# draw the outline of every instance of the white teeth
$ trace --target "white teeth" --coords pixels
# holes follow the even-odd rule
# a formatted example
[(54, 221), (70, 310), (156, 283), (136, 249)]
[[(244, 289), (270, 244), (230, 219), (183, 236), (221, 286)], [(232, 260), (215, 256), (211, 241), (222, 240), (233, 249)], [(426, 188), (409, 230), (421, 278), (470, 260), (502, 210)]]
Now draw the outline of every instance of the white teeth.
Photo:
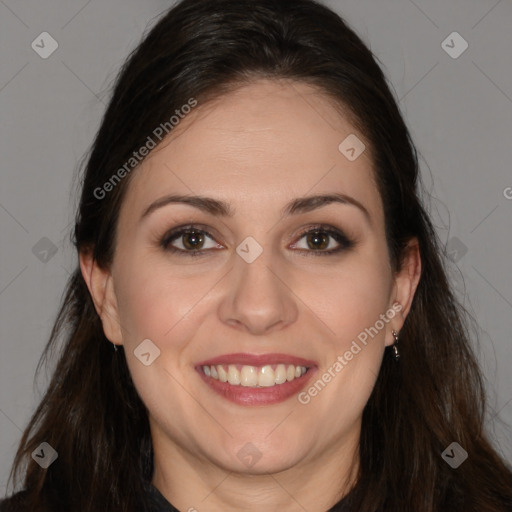
[(262, 367), (259, 373), (258, 378), (258, 383), (260, 387), (267, 387), (275, 385), (275, 373), (271, 366), (267, 365)]
[[(222, 365), (218, 365), (220, 366), (217, 366), (218, 379), (222, 382), (226, 382), (228, 381), (228, 377), (227, 373)], [(214, 368), (213, 365), (212, 368)]]
[(234, 365), (229, 365), (228, 368), (228, 382), (232, 385), (240, 385), (241, 382), (240, 377), (240, 373)]
[(287, 375), (285, 366), (283, 364), (279, 364), (276, 369), (275, 376), (275, 383), (278, 384), (282, 384), (282, 383), (286, 382), (286, 375)]
[(248, 387), (254, 387), (258, 385), (258, 369), (253, 366), (243, 366), (241, 372), (241, 385)]
[(291, 381), (304, 375), (308, 369), (304, 366), (298, 366), (281, 364), (258, 367), (246, 365), (242, 365), (239, 371), (237, 365), (231, 364), (226, 367), (222, 365), (203, 366), (202, 368), (205, 375), (222, 382), (227, 382), (232, 385), (240, 385), (246, 387), (269, 387)]

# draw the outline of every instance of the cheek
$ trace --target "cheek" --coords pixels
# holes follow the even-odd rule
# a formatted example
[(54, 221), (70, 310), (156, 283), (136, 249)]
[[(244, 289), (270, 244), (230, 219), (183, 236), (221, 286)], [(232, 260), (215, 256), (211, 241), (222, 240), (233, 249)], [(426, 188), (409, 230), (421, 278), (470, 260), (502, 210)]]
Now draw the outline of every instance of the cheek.
[[(153, 258), (149, 261), (142, 257), (137, 264), (127, 265), (120, 269), (119, 275), (120, 285), (117, 290), (119, 314), (123, 330), (123, 343), (133, 350), (141, 341), (148, 338), (154, 342), (162, 351), (178, 351), (186, 342), (200, 323), (197, 318), (209, 303), (207, 294), (218, 279), (214, 272), (203, 272), (183, 277), (184, 270), (178, 266), (172, 266), (164, 260)], [(121, 276), (131, 276), (126, 279)]]
[[(324, 414), (339, 426), (354, 420), (363, 408), (373, 388), (382, 360), (387, 322), (383, 321), (381, 315), (385, 315), (389, 308), (392, 286), (392, 276), (386, 259), (375, 256), (380, 253), (376, 251), (369, 251), (346, 260), (344, 264), (339, 264), (339, 270), (315, 279), (315, 287), (307, 282), (297, 295), (305, 298), (321, 321), (315, 323), (325, 335), (317, 338), (322, 367), (318, 376), (320, 380), (326, 374), (324, 382), (329, 382), (324, 388), (321, 382), (316, 389), (311, 389), (312, 397), (319, 389), (322, 396), (312, 407), (318, 409), (320, 415)], [(342, 407), (345, 412), (344, 418), (330, 415), (329, 409), (333, 404)]]
[[(124, 275), (132, 277), (122, 280), (118, 292), (119, 314), (123, 329), (123, 340), (128, 366), (135, 386), (143, 401), (155, 417), (160, 417), (162, 422), (167, 418), (169, 407), (179, 411), (185, 419), (191, 396), (180, 385), (184, 377), (184, 372), (193, 372), (190, 368), (190, 354), (186, 350), (202, 322), (208, 303), (205, 295), (215, 282), (212, 277), (182, 278), (167, 264), (154, 261), (150, 264), (137, 265), (137, 271), (123, 269)], [(153, 342), (160, 352), (158, 357), (150, 366), (144, 366), (134, 355), (134, 351), (146, 338)]]
[[(318, 417), (325, 417), (328, 425), (335, 431), (342, 430), (357, 419), (364, 407), (374, 387), (381, 363), (384, 350), (384, 339), (386, 322), (381, 319), (389, 309), (392, 280), (387, 261), (374, 256), (365, 257), (361, 256), (341, 267), (339, 271), (315, 280), (316, 286), (304, 286), (303, 292), (321, 321), (316, 323), (328, 334), (319, 338), (318, 352), (321, 356), (322, 366), (315, 381), (303, 396), (303, 403), (309, 401), (309, 405)], [(343, 415), (332, 414), (332, 407), (340, 408), (344, 411)], [(320, 326), (327, 325), (329, 332)]]
[(335, 336), (341, 344), (355, 336), (362, 330), (373, 325), (388, 308), (392, 284), (391, 273), (386, 260), (372, 255), (368, 251), (363, 254), (357, 254), (333, 264), (328, 272), (318, 273), (304, 272), (296, 275), (296, 279), (291, 288), (329, 329), (331, 336)]

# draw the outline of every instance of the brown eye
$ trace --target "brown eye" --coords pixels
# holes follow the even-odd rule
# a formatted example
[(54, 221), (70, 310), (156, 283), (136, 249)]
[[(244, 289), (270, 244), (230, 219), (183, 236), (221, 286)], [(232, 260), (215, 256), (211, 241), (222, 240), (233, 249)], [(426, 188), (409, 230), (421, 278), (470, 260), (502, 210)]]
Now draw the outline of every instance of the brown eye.
[(197, 256), (204, 254), (210, 249), (217, 248), (220, 246), (218, 245), (210, 234), (203, 230), (192, 226), (181, 228), (179, 228), (166, 235), (161, 241), (160, 244), (164, 250), (184, 255)]
[(341, 252), (354, 246), (355, 242), (351, 240), (342, 232), (337, 229), (328, 226), (324, 227), (319, 225), (312, 228), (302, 233), (299, 237), (299, 241), (294, 244), (293, 247), (311, 255), (333, 255)]
[(200, 249), (204, 243), (205, 239), (202, 233), (198, 231), (190, 231), (192, 232), (187, 232), (182, 235), (182, 240), (183, 246), (187, 249), (193, 250)]
[(329, 235), (325, 234), (326, 233), (318, 231), (308, 233), (306, 238), (307, 242), (309, 248), (314, 249), (312, 250), (318, 249), (322, 250), (327, 248), (329, 244)]

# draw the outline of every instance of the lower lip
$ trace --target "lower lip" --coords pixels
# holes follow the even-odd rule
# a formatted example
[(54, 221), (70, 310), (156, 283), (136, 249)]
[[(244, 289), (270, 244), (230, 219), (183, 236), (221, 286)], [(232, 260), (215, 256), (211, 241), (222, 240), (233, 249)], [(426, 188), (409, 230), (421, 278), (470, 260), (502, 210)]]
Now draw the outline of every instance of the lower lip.
[(239, 405), (255, 406), (260, 405), (269, 405), (283, 402), (299, 392), (305, 387), (317, 369), (312, 367), (303, 375), (288, 382), (268, 387), (248, 387), (240, 385), (232, 385), (226, 382), (222, 382), (206, 375), (201, 368), (196, 368), (205, 383), (214, 391), (226, 399)]

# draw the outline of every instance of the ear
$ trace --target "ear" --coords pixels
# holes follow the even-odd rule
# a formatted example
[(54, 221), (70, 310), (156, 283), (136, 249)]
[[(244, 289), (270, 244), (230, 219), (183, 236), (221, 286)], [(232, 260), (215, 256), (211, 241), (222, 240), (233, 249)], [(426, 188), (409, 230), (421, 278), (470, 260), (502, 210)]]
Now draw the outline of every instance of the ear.
[(109, 270), (106, 270), (99, 267), (92, 254), (93, 250), (81, 251), (79, 256), (81, 272), (91, 295), (96, 310), (101, 319), (105, 336), (113, 343), (117, 345), (122, 345), (122, 335), (120, 326), (116, 295), (113, 284), (113, 278)]
[[(408, 243), (405, 249), (400, 270), (395, 273), (394, 280), (394, 284), (392, 296), (394, 299), (390, 305), (397, 313), (390, 323), (390, 330), (393, 329), (398, 333), (400, 331), (411, 308), (412, 303), (421, 275), (422, 266), (418, 239), (413, 237)], [(391, 332), (386, 337), (386, 345), (392, 345), (394, 342), (394, 338)]]

